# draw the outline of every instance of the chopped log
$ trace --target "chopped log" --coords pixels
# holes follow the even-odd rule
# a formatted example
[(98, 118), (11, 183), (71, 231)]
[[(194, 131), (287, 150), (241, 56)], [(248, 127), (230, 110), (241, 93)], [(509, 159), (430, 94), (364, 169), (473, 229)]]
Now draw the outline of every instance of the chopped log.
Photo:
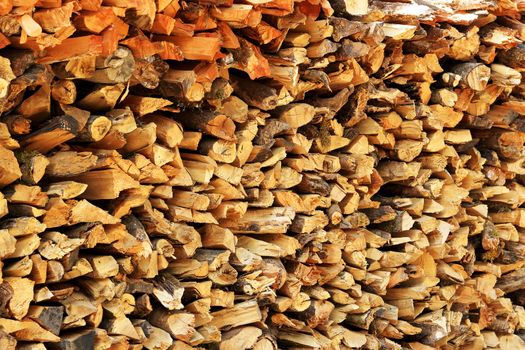
[(76, 349), (89, 348), (93, 348), (95, 344), (95, 330), (86, 329), (72, 332), (63, 336), (58, 343), (52, 344), (50, 345), (50, 349), (57, 350)]
[(88, 120), (82, 131), (78, 134), (77, 139), (84, 142), (94, 142), (102, 140), (107, 134), (110, 130), (112, 125), (111, 120), (104, 116), (91, 115)]
[(456, 66), (452, 69), (452, 73), (460, 75), (464, 84), (470, 88), (476, 91), (480, 91), (484, 89), (487, 85), (488, 81), (490, 78), (490, 68), (482, 64), (472, 63), (464, 63)]
[(166, 41), (175, 44), (182, 52), (184, 59), (191, 60), (197, 60), (212, 61), (217, 54), (220, 48), (220, 40), (218, 36), (195, 36), (191, 37), (183, 36), (166, 36), (160, 35), (156, 37), (157, 40)]
[(61, 144), (76, 137), (79, 130), (78, 121), (72, 117), (67, 115), (55, 117), (47, 122), (45, 126), (27, 136), (23, 139), (22, 143), (27, 150), (36, 151), (44, 154)]
[(525, 26), (521, 22), (525, 1), (335, 1), (248, 0), (238, 4), (230, 0), (177, 1), (173, 0), (4, 0), (0, 7), (0, 349), (230, 349), (345, 349), (522, 348), (525, 319), (523, 286), (525, 210), (524, 113)]
[(256, 82), (240, 78), (233, 77), (233, 86), (237, 95), (249, 105), (265, 110), (269, 110), (274, 109), (277, 105), (279, 97), (277, 92), (275, 89)]
[[(244, 233), (285, 233), (291, 224), (296, 213), (291, 208), (279, 207), (268, 209), (250, 210), (238, 220), (229, 220), (221, 221), (221, 225), (235, 232)], [(272, 216), (272, 219), (267, 219)]]
[(182, 124), (185, 127), (196, 130), (227, 141), (235, 141), (235, 125), (233, 121), (225, 115), (219, 114), (210, 111), (194, 110), (178, 114), (176, 117)]
[(214, 317), (210, 325), (215, 326), (220, 329), (227, 326), (239, 326), (256, 322), (261, 320), (261, 315), (260, 310), (257, 303), (253, 300), (237, 304), (231, 308), (219, 311), (212, 314)]
[(30, 307), (27, 317), (33, 320), (39, 324), (44, 328), (56, 335), (58, 335), (62, 324), (63, 314), (63, 306), (46, 306), (48, 307), (34, 305)]
[(236, 155), (236, 147), (235, 143), (224, 140), (219, 139), (215, 140), (210, 139), (206, 139), (199, 143), (199, 147), (198, 148), (201, 153), (209, 156), (213, 159), (218, 162), (226, 163), (230, 163), (234, 162)]
[(51, 97), (58, 102), (67, 105), (72, 104), (75, 102), (77, 95), (77, 91), (76, 86), (74, 82), (70, 80), (66, 80), (62, 79), (64, 80), (59, 80), (55, 82), (52, 86), (51, 91)]
[(137, 188), (140, 184), (128, 175), (121, 171), (113, 169), (109, 169), (107, 170), (97, 170), (81, 174), (71, 178), (74, 181), (88, 185), (87, 188), (80, 196), (87, 199), (110, 199), (117, 198), (120, 192), (126, 189)]
[(17, 159), (12, 151), (0, 146), (0, 167), (1, 171), (0, 182), (0, 187), (3, 187), (13, 182), (21, 177), (22, 175)]
[(338, 14), (342, 15), (346, 13), (348, 14), (357, 16), (362, 15), (366, 15), (368, 11), (368, 1), (364, 0), (338, 0), (332, 5), (334, 9)]
[(169, 118), (164, 117), (159, 115), (149, 115), (143, 119), (148, 122), (152, 122), (156, 124), (156, 130), (157, 138), (163, 142), (168, 146), (172, 148), (176, 146), (181, 142), (183, 138), (182, 130), (181, 125)]
[(195, 317), (193, 314), (184, 312), (171, 312), (164, 310), (157, 310), (152, 312), (149, 320), (153, 326), (154, 325), (168, 332), (173, 338), (184, 341), (189, 341), (195, 331), (193, 327), (195, 321)]
[(168, 106), (172, 104), (170, 101), (160, 98), (147, 97), (128, 95), (124, 101), (123, 100), (123, 105), (130, 108), (133, 113), (137, 116), (143, 116), (154, 112), (164, 107)]

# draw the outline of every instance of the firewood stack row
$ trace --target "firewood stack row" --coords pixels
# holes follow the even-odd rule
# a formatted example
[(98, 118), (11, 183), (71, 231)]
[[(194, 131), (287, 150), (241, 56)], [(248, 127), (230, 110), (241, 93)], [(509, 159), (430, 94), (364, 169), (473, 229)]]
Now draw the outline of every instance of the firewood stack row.
[(524, 349), (525, 343), (525, 109), (525, 26), (520, 17), (525, 5), (523, 0), (434, 1), (292, 0), (202, 0), (0, 0), (0, 350), (41, 350), (332, 349)]

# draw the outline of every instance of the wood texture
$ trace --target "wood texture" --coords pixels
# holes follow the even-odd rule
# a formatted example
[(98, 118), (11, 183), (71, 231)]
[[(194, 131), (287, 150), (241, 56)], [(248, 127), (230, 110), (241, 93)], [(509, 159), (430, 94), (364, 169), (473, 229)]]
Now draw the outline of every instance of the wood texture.
[(431, 1), (427, 0), (192, 0), (0, 0), (0, 350), (275, 350), (336, 350), (525, 349), (525, 84), (522, 78), (525, 66), (524, 0)]

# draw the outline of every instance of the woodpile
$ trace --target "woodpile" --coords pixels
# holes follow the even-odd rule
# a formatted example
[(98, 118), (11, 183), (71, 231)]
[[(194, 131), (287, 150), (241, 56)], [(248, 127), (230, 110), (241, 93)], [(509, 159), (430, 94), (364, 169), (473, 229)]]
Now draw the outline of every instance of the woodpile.
[(201, 0), (0, 0), (0, 350), (138, 350), (405, 349), (525, 349), (525, 110), (525, 29), (523, 0), (404, 1), (352, 0)]

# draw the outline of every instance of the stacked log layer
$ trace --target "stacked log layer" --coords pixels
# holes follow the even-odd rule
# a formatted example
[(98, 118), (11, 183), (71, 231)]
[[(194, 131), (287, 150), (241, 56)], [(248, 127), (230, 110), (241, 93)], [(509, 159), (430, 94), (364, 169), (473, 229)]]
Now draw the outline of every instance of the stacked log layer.
[(525, 345), (525, 152), (525, 81), (525, 24), (521, 22), (524, 0), (479, 1), (217, 0), (0, 0), (0, 350), (48, 350), (325, 349), (523, 349)]

